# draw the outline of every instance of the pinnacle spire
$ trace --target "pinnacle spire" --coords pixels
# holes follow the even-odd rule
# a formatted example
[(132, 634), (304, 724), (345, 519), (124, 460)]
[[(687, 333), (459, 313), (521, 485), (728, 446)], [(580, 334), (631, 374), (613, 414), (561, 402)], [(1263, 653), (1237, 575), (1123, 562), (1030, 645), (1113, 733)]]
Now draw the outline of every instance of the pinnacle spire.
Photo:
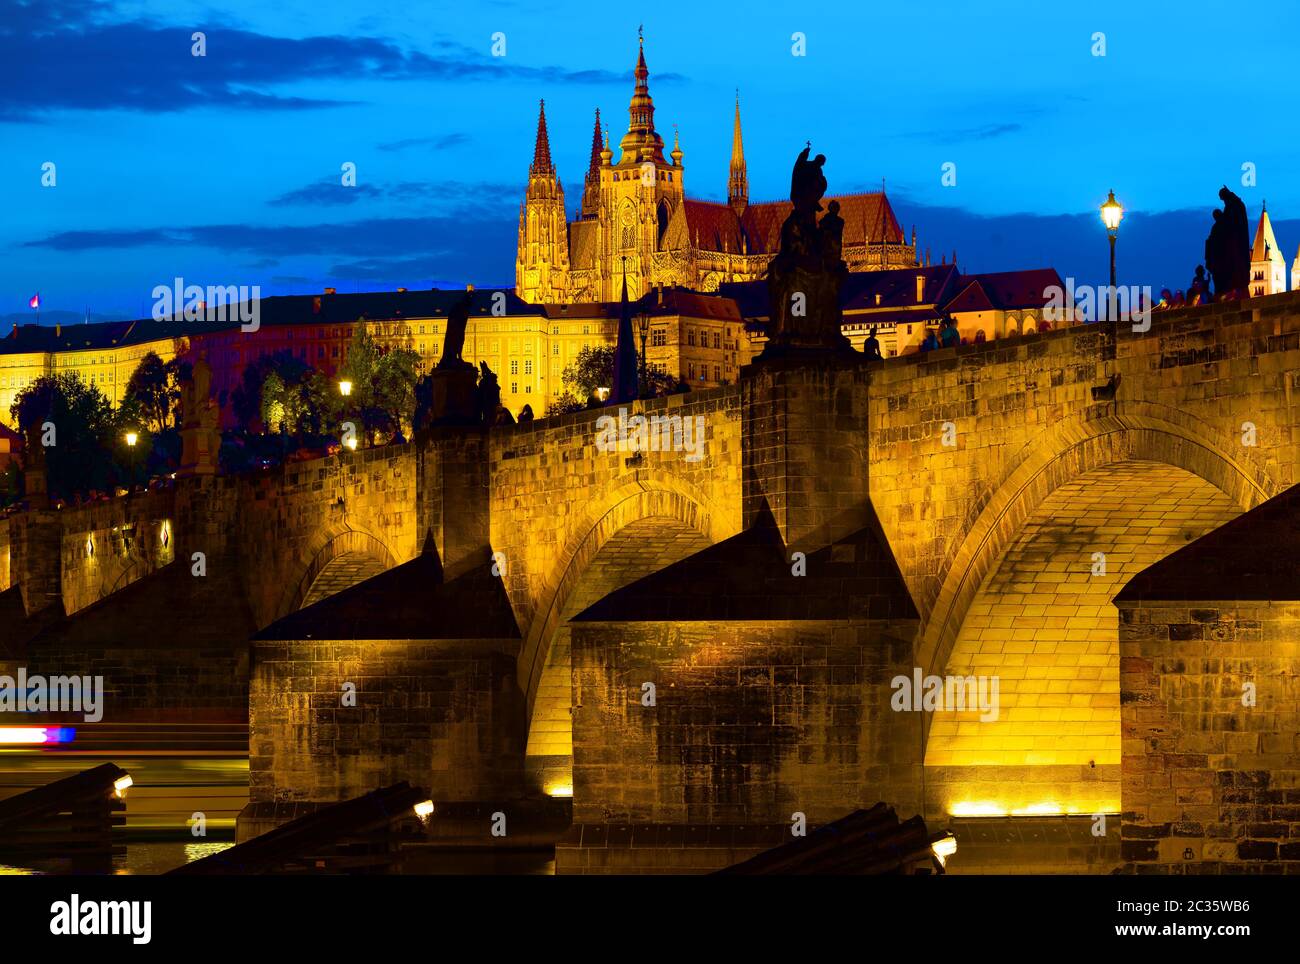
[(596, 217), (599, 209), (600, 175), (603, 160), (600, 112), (597, 107), (595, 114), (595, 120), (588, 171), (585, 176), (582, 200), (581, 211), (584, 218)]
[(530, 175), (549, 174), (554, 174), (555, 170), (551, 158), (544, 106), (544, 100), (540, 100), (539, 114), (533, 161), (530, 170)]
[(648, 88), (648, 72), (644, 52), (644, 38), (640, 35), (637, 64), (634, 70), (635, 89), (629, 104), (629, 127), (621, 142), (622, 156), (619, 163), (630, 160), (635, 162), (652, 161), (666, 163), (663, 153), (663, 140), (654, 128), (654, 104)]
[(602, 145), (600, 111), (597, 107), (595, 113), (595, 119), (587, 178), (588, 182), (597, 179), (600, 166)]
[(747, 169), (743, 149), (738, 89), (736, 95), (733, 130), (733, 139), (728, 182), (728, 202), (738, 217), (742, 216), (747, 205), (748, 195)]

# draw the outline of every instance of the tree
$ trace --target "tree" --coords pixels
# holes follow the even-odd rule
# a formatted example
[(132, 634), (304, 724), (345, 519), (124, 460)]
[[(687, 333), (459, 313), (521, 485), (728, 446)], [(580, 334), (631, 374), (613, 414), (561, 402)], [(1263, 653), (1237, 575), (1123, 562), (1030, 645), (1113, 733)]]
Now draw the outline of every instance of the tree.
[(362, 429), (369, 443), (373, 444), (378, 434), (394, 434), (409, 430), (414, 418), (417, 369), (420, 359), (418, 352), (405, 348), (386, 348), (375, 341), (362, 321), (357, 322), (346, 360), (339, 370), (339, 378), (352, 383), (351, 395), (344, 400), (343, 417), (352, 414), (360, 419)]
[(160, 433), (169, 428), (179, 424), (180, 381), (189, 365), (177, 359), (164, 363), (156, 353), (151, 351), (144, 356), (130, 378), (124, 392), (122, 406), (138, 414), (141, 426), (153, 433)]
[[(580, 350), (573, 363), (566, 367), (562, 377), (566, 392), (560, 397), (560, 404), (571, 406), (573, 401), (589, 399), (600, 388), (608, 389), (612, 388), (616, 348), (613, 344), (596, 346), (585, 346)], [(672, 392), (678, 383), (678, 379), (651, 367), (648, 372), (648, 385), (640, 386), (640, 397), (651, 397)], [(553, 403), (547, 410), (553, 412), (557, 409)]]
[[(53, 443), (44, 446), (48, 490), (53, 495), (68, 499), (77, 492), (107, 491), (130, 475), (119, 433), (124, 423), (113, 411), (110, 401), (94, 386), (87, 384), (75, 372), (62, 372), (56, 375), (41, 376), (19, 392), (10, 408), (11, 416), (21, 431), (38, 445), (47, 440)], [(33, 453), (26, 452), (24, 457), (29, 463)]]
[(324, 375), (288, 350), (283, 350), (258, 359), (244, 369), (239, 386), (234, 390), (231, 402), (240, 425), (250, 430), (260, 423), (269, 432), (285, 432), (295, 435), (321, 433), (331, 416), (332, 404), (328, 383)]

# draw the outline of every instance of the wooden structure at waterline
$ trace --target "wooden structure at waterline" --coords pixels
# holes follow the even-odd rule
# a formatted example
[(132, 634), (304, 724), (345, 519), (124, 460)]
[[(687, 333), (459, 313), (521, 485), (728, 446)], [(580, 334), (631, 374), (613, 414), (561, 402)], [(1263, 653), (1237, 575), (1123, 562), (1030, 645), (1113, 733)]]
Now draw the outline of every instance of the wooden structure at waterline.
[(374, 874), (392, 873), (400, 869), (400, 845), (425, 840), (425, 825), (414, 807), (429, 801), (429, 791), (402, 782), (347, 801), (323, 805), (319, 809), (231, 848), (169, 871), (175, 875)]
[(716, 872), (721, 875), (833, 875), (930, 874), (943, 873), (943, 864), (932, 849), (933, 839), (920, 815), (901, 822), (892, 807), (880, 802), (869, 809), (855, 811), (802, 837)]
[(131, 784), (128, 772), (110, 763), (106, 763), (0, 801), (0, 858), (11, 860), (57, 858), (109, 858), (113, 851), (113, 829), (125, 823), (125, 788)]

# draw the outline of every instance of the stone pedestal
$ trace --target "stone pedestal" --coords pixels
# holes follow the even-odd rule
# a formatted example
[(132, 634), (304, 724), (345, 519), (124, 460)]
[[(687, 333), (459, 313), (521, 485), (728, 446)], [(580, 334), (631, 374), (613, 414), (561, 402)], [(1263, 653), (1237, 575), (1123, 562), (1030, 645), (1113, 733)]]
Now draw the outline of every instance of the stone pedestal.
[(453, 366), (435, 369), (430, 375), (431, 389), (430, 421), (432, 425), (465, 425), (476, 424), (479, 420), (476, 397), (477, 373), (473, 365), (466, 363), (459, 363)]
[(221, 441), (221, 433), (212, 426), (200, 424), (192, 424), (181, 428), (182, 452), (178, 475), (187, 476), (209, 476), (217, 474), (219, 452)]
[(865, 356), (854, 351), (843, 357), (822, 352), (813, 354), (817, 362), (802, 361), (811, 349), (789, 348), (789, 354), (748, 366), (741, 371), (743, 427), (743, 508), (746, 527), (767, 505), (787, 545), (804, 551), (819, 548), (864, 525), (863, 508), (869, 505), (868, 464), (868, 372)]

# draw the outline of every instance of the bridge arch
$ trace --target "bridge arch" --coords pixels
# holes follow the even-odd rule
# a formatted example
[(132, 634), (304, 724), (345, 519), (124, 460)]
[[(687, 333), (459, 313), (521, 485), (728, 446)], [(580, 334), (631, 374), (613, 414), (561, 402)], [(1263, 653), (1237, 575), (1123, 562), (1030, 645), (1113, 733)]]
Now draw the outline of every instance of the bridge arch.
[(979, 713), (942, 711), (926, 715), (924, 752), (927, 811), (935, 813), (1065, 810), (1105, 813), (1118, 807), (1120, 750), (1118, 617), (1109, 601), (1135, 573), (1280, 491), (1270, 475), (1248, 453), (1239, 454), (1182, 414), (1135, 405), (1108, 408), (1105, 415), (1067, 420), (1022, 452), (1017, 464), (986, 498), (982, 511), (963, 537), (919, 641), (917, 662), (927, 673), (999, 680), (999, 707), (991, 720)]
[(995, 564), (1035, 510), (1059, 487), (1087, 472), (1118, 462), (1141, 461), (1169, 464), (1198, 476), (1226, 494), (1243, 512), (1282, 490), (1269, 471), (1240, 446), (1234, 453), (1230, 438), (1218, 437), (1202, 423), (1172, 408), (1145, 403), (1113, 406), (1106, 415), (1089, 417), (1087, 413), (1063, 420), (1019, 452), (1005, 476), (985, 490), (978, 516), (965, 527), (959, 543), (949, 551), (950, 560), (921, 632), (917, 650), (917, 665), (940, 674), (974, 597)]
[[(307, 561), (298, 566), (296, 574), (286, 581), (276, 618), (285, 616), (340, 590), (395, 566), (398, 560), (384, 543), (369, 532), (348, 526), (331, 526), (314, 539), (306, 555)], [(336, 583), (326, 590), (326, 582)]]
[(620, 479), (590, 501), (566, 532), (566, 537), (542, 589), (519, 656), (519, 679), (526, 683), (529, 716), (528, 755), (535, 778), (550, 789), (566, 781), (569, 738), (570, 683), (566, 620), (614, 590), (661, 569), (739, 530), (739, 510), (732, 516), (719, 514), (700, 491), (678, 476), (655, 470), (642, 470)]

